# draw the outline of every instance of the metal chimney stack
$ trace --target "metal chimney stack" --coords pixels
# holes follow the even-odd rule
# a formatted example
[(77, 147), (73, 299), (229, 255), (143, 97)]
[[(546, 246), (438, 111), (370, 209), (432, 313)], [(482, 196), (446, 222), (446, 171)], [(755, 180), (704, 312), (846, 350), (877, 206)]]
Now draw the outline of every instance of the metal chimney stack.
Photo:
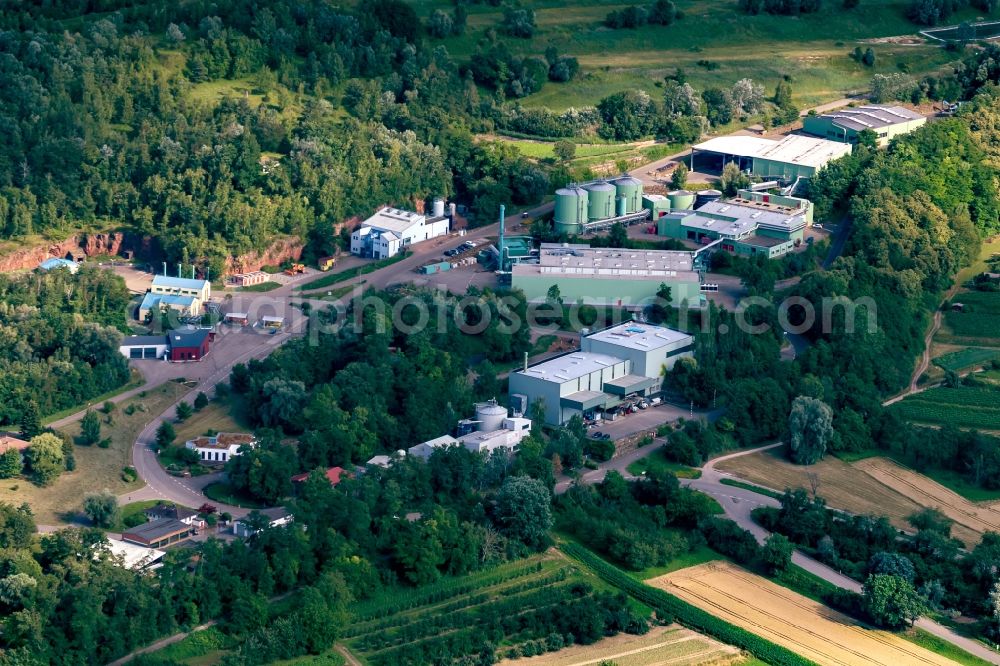
[(504, 271), (506, 267), (504, 252), (505, 254), (505, 205), (501, 204), (499, 208), (499, 230), (498, 243), (499, 269)]

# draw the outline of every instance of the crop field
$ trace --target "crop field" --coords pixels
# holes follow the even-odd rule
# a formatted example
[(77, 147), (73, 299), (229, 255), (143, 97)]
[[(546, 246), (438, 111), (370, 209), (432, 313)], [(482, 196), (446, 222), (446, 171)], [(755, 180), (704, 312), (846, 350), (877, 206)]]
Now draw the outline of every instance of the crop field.
[(682, 570), (647, 582), (734, 624), (749, 630), (819, 664), (835, 666), (857, 666), (914, 664), (943, 665), (956, 663), (888, 632), (870, 629), (860, 625), (854, 620), (821, 604), (729, 563), (714, 563)]
[[(921, 36), (909, 44), (876, 43), (877, 69), (864, 67), (847, 57), (850, 51), (867, 40), (904, 35), (916, 35), (918, 28), (905, 18), (906, 0), (867, 0), (859, 10), (843, 11), (839, 3), (825, 3), (820, 12), (793, 17), (766, 15), (749, 16), (739, 11), (732, 0), (675, 0), (685, 17), (670, 26), (645, 26), (634, 29), (611, 30), (602, 24), (606, 14), (634, 3), (597, 0), (533, 0), (524, 4), (535, 10), (537, 28), (531, 40), (502, 37), (514, 53), (541, 56), (549, 45), (578, 58), (582, 69), (576, 80), (567, 84), (547, 83), (540, 91), (522, 100), (526, 106), (545, 106), (557, 110), (594, 104), (604, 96), (630, 88), (641, 88), (655, 95), (664, 75), (681, 67), (697, 90), (713, 86), (729, 86), (747, 75), (764, 84), (771, 91), (783, 75), (791, 77), (795, 101), (802, 106), (830, 101), (867, 88), (872, 75), (906, 69), (915, 74), (931, 71), (955, 59), (956, 55), (928, 43)], [(466, 34), (441, 40), (455, 58), (465, 61), (474, 51), (487, 29), (500, 27), (503, 9), (485, 4), (470, 4)], [(453, 10), (452, 0), (410, 0), (422, 19), (436, 9)], [(977, 17), (974, 9), (963, 9), (954, 16), (955, 23)], [(699, 61), (713, 63), (712, 68), (699, 65)]]
[[(818, 494), (826, 499), (830, 507), (858, 514), (886, 515), (895, 527), (908, 528), (907, 517), (919, 510), (920, 506), (912, 500), (869, 476), (856, 470), (852, 465), (829, 455), (817, 464), (809, 466), (794, 465), (783, 458), (780, 449), (742, 456), (719, 463), (717, 468), (750, 482), (779, 490), (800, 488), (812, 490), (808, 473), (815, 473), (819, 481)], [(971, 534), (966, 534), (970, 539), (975, 537)]]
[(610, 660), (618, 666), (696, 666), (702, 664), (722, 665), (736, 662), (742, 659), (737, 649), (676, 625), (655, 627), (643, 636), (623, 634), (607, 638), (588, 646), (573, 646), (554, 653), (527, 658), (499, 661), (504, 666), (587, 666)]
[[(460, 578), (451, 578), (411, 591), (398, 590), (357, 605), (353, 608), (355, 622), (346, 628), (344, 642), (350, 651), (372, 666), (394, 665), (410, 657), (405, 651), (414, 646), (426, 647), (434, 641), (460, 641), (467, 636), (479, 636), (488, 629), (495, 630), (498, 619), (564, 603), (566, 590), (583, 581), (597, 589), (606, 589), (606, 585), (594, 576), (583, 572), (574, 565), (556, 554), (552, 553), (510, 563)], [(521, 633), (504, 637), (509, 645), (540, 637)]]
[[(0, 484), (0, 501), (18, 505), (27, 502), (32, 507), (37, 523), (44, 525), (53, 525), (72, 521), (80, 509), (85, 493), (107, 489), (118, 495), (142, 486), (141, 482), (127, 482), (122, 479), (122, 469), (131, 463), (132, 446), (138, 434), (152, 417), (162, 411), (190, 389), (182, 384), (168, 382), (147, 391), (145, 396), (135, 396), (122, 402), (112, 413), (112, 424), (106, 423), (102, 413), (101, 437), (111, 439), (108, 449), (96, 446), (74, 446), (76, 469), (71, 472), (64, 472), (49, 486), (41, 488), (22, 478), (5, 479)], [(75, 438), (81, 433), (79, 420), (59, 430)], [(125, 413), (131, 407), (132, 414)]]
[(934, 364), (946, 370), (957, 371), (965, 369), (970, 367), (982, 365), (992, 360), (1000, 357), (1000, 349), (990, 348), (969, 347), (956, 352), (948, 353), (934, 359)]
[[(957, 523), (953, 528), (953, 533), (970, 547), (978, 543), (980, 536), (987, 531), (1000, 531), (1000, 506), (996, 503), (974, 503), (926, 476), (901, 466), (890, 460), (876, 457), (867, 459), (854, 463), (854, 467), (881, 483), (889, 487), (924, 507), (935, 507)], [(971, 541), (969, 533), (973, 535)]]
[(954, 388), (936, 387), (908, 397), (893, 406), (903, 418), (916, 422), (937, 425), (951, 425), (962, 428), (974, 428), (982, 430), (1000, 430), (1000, 390), (993, 387), (972, 387), (960, 386)]

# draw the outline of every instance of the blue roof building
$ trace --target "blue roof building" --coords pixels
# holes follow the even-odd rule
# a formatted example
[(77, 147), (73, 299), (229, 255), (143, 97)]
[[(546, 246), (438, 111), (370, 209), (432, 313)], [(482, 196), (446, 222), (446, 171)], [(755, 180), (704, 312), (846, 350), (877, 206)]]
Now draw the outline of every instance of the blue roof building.
[(138, 314), (139, 320), (144, 320), (149, 312), (155, 309), (162, 310), (168, 308), (186, 314), (194, 316), (200, 313), (200, 301), (196, 297), (171, 294), (159, 294), (147, 291), (139, 307)]
[(65, 268), (74, 274), (79, 270), (79, 264), (73, 261), (61, 258), (54, 257), (45, 260), (37, 267), (44, 271), (48, 271)]

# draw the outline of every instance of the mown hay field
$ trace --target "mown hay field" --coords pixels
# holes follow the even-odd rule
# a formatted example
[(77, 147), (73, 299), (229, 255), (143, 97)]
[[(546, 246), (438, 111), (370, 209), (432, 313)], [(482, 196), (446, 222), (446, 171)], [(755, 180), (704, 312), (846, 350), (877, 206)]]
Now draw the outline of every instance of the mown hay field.
[(956, 663), (891, 633), (864, 627), (851, 618), (730, 563), (712, 563), (681, 570), (647, 582), (732, 623), (788, 648), (798, 654), (825, 666), (899, 666), (903, 664), (948, 665)]

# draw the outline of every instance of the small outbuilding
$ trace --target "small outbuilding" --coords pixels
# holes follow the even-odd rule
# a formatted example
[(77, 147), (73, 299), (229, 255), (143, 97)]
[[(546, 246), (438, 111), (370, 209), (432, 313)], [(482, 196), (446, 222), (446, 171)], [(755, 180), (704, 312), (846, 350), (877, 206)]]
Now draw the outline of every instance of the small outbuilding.
[(211, 331), (207, 329), (197, 329), (188, 331), (174, 331), (169, 334), (170, 361), (199, 361), (208, 354), (210, 345)]
[(122, 540), (150, 548), (161, 548), (187, 540), (195, 530), (191, 526), (179, 520), (167, 518), (162, 518), (136, 526), (122, 533)]
[(123, 338), (119, 348), (120, 353), (128, 359), (136, 360), (147, 359), (161, 359), (167, 357), (169, 348), (169, 342), (167, 335), (149, 335), (147, 336), (127, 336)]

